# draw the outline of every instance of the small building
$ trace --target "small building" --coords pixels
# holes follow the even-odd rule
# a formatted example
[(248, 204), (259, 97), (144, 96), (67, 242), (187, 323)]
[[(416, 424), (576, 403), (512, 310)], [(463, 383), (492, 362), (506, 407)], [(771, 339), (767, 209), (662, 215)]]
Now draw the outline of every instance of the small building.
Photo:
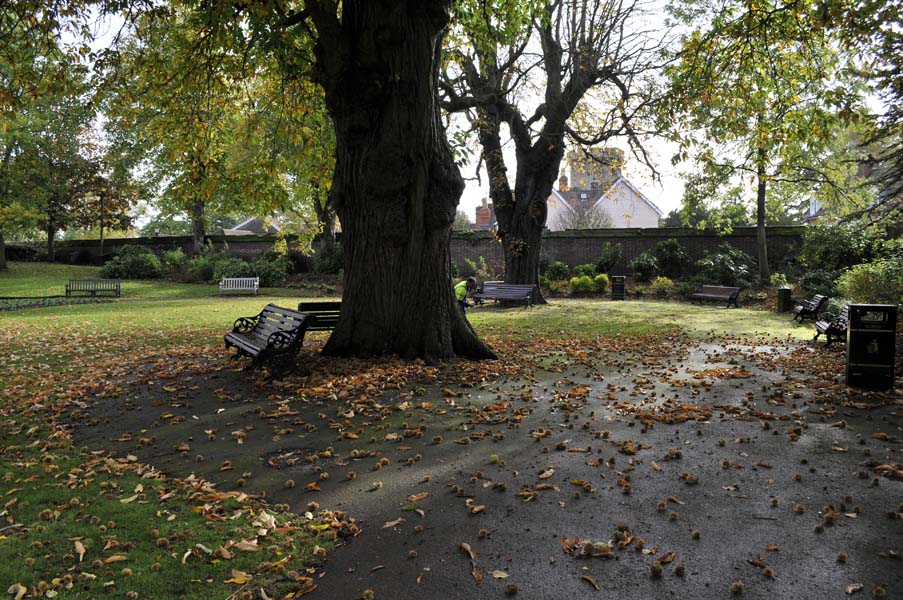
[(475, 229), (482, 230), (493, 230), (497, 229), (497, 225), (496, 216), (492, 204), (488, 202), (488, 199), (484, 197), (482, 200), (482, 205), (477, 207), (475, 213)]
[(631, 183), (620, 171), (624, 161), (623, 151), (616, 149), (595, 149), (585, 152), (569, 152), (567, 158), (571, 176), (561, 175), (557, 189), (553, 189), (548, 201), (547, 226), (549, 230), (619, 228), (639, 227), (644, 228), (657, 228), (663, 212)]
[(262, 218), (249, 218), (232, 229), (222, 229), (222, 235), (233, 236), (240, 236), (255, 235), (260, 236), (279, 234), (280, 228), (274, 224), (267, 224)]

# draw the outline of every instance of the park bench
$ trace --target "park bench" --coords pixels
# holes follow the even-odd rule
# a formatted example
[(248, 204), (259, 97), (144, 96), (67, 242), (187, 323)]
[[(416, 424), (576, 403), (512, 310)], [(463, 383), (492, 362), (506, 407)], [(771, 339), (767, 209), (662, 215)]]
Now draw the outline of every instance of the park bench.
[(308, 331), (331, 331), (334, 329), (339, 317), (341, 305), (341, 301), (306, 301), (298, 303), (298, 311), (316, 318), (312, 325), (308, 326)]
[(69, 281), (65, 287), (65, 293), (66, 297), (82, 293), (93, 296), (108, 293), (120, 298), (121, 292), (121, 282), (117, 279), (75, 279)]
[(701, 304), (702, 300), (727, 301), (727, 308), (730, 308), (731, 306), (738, 307), (738, 299), (740, 288), (734, 287), (707, 285), (703, 285), (693, 292), (690, 296), (690, 300), (699, 300)]
[(828, 319), (818, 320), (815, 324), (817, 332), (812, 341), (816, 341), (822, 334), (826, 335), (826, 347), (831, 345), (835, 341), (845, 341), (849, 320), (849, 305), (845, 305), (837, 316), (832, 316)]
[(301, 347), (306, 330), (315, 322), (316, 318), (290, 309), (268, 304), (258, 315), (251, 317), (241, 317), (235, 321), (232, 331), (226, 334), (224, 338), (226, 350), (233, 346), (237, 351), (236, 356), (250, 356), (253, 360), (253, 366), (279, 357), (291, 359)]
[(816, 295), (811, 299), (804, 299), (792, 309), (794, 316), (792, 320), (799, 320), (800, 323), (807, 318), (818, 320), (818, 314), (828, 300), (828, 297), (824, 295)]
[(529, 306), (535, 303), (535, 286), (528, 284), (509, 284), (502, 281), (487, 281), (475, 292), (473, 296), (476, 301), (481, 303), (486, 300), (490, 299), (498, 301), (524, 303), (525, 306)]
[(227, 292), (249, 292), (253, 291), (254, 295), (257, 295), (259, 290), (259, 277), (251, 277), (247, 278), (223, 278), (219, 284), (219, 294), (222, 295)]

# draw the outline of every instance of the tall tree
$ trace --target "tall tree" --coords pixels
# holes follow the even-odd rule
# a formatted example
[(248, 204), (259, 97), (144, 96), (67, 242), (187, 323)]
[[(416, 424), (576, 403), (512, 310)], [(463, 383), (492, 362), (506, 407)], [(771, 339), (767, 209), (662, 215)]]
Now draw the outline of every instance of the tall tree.
[(773, 185), (811, 179), (838, 129), (840, 110), (853, 115), (858, 96), (843, 54), (836, 52), (836, 44), (816, 19), (816, 2), (740, 1), (685, 0), (672, 8), (673, 13), (693, 30), (683, 37), (676, 62), (669, 68), (670, 92), (662, 114), (665, 122), (671, 124), (674, 137), (682, 145), (675, 160), (694, 159), (702, 165), (702, 173), (710, 172), (721, 178), (744, 177), (754, 187), (760, 281), (768, 282), (769, 272), (766, 232), (769, 190)]
[[(542, 233), (547, 217), (547, 202), (558, 173), (568, 140), (591, 147), (623, 136), (639, 158), (648, 164), (641, 141), (653, 101), (648, 80), (657, 69), (659, 43), (641, 26), (641, 3), (609, 0), (568, 0), (517, 2), (506, 0), (459, 0), (441, 83), (445, 110), (465, 113), (478, 137), (505, 255), (506, 281), (513, 283), (538, 283)], [(513, 144), (516, 162), (513, 184), (509, 179), (503, 125)]]

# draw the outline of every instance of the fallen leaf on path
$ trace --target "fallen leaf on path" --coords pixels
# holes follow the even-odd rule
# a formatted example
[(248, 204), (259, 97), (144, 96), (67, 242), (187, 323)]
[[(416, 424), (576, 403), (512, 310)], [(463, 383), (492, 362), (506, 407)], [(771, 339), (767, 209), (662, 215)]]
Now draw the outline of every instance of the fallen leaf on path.
[(862, 590), (864, 588), (864, 584), (860, 583), (853, 583), (846, 586), (846, 595), (851, 595)]
[(600, 591), (601, 589), (597, 581), (593, 576), (587, 575), (581, 575), (581, 579), (586, 582), (593, 587), (596, 591)]
[(509, 577), (509, 574), (503, 571), (499, 570), (494, 570), (492, 573), (493, 577), (497, 579), (504, 579)]
[(459, 546), (459, 549), (463, 552), (469, 555), (472, 567), (472, 575), (477, 584), (482, 583), (483, 576), (477, 564), (477, 557), (475, 552), (469, 544), (463, 541)]
[(393, 521), (388, 521), (383, 524), (382, 529), (386, 529), (394, 527), (404, 521), (404, 518), (399, 518)]

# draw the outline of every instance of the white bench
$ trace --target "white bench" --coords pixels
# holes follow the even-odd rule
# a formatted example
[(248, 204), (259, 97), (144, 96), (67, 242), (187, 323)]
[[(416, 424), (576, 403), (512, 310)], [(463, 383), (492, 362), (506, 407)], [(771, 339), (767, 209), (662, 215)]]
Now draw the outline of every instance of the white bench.
[(223, 278), (219, 284), (219, 293), (221, 296), (226, 292), (252, 292), (256, 295), (258, 295), (259, 285), (259, 277), (254, 277), (252, 278)]

